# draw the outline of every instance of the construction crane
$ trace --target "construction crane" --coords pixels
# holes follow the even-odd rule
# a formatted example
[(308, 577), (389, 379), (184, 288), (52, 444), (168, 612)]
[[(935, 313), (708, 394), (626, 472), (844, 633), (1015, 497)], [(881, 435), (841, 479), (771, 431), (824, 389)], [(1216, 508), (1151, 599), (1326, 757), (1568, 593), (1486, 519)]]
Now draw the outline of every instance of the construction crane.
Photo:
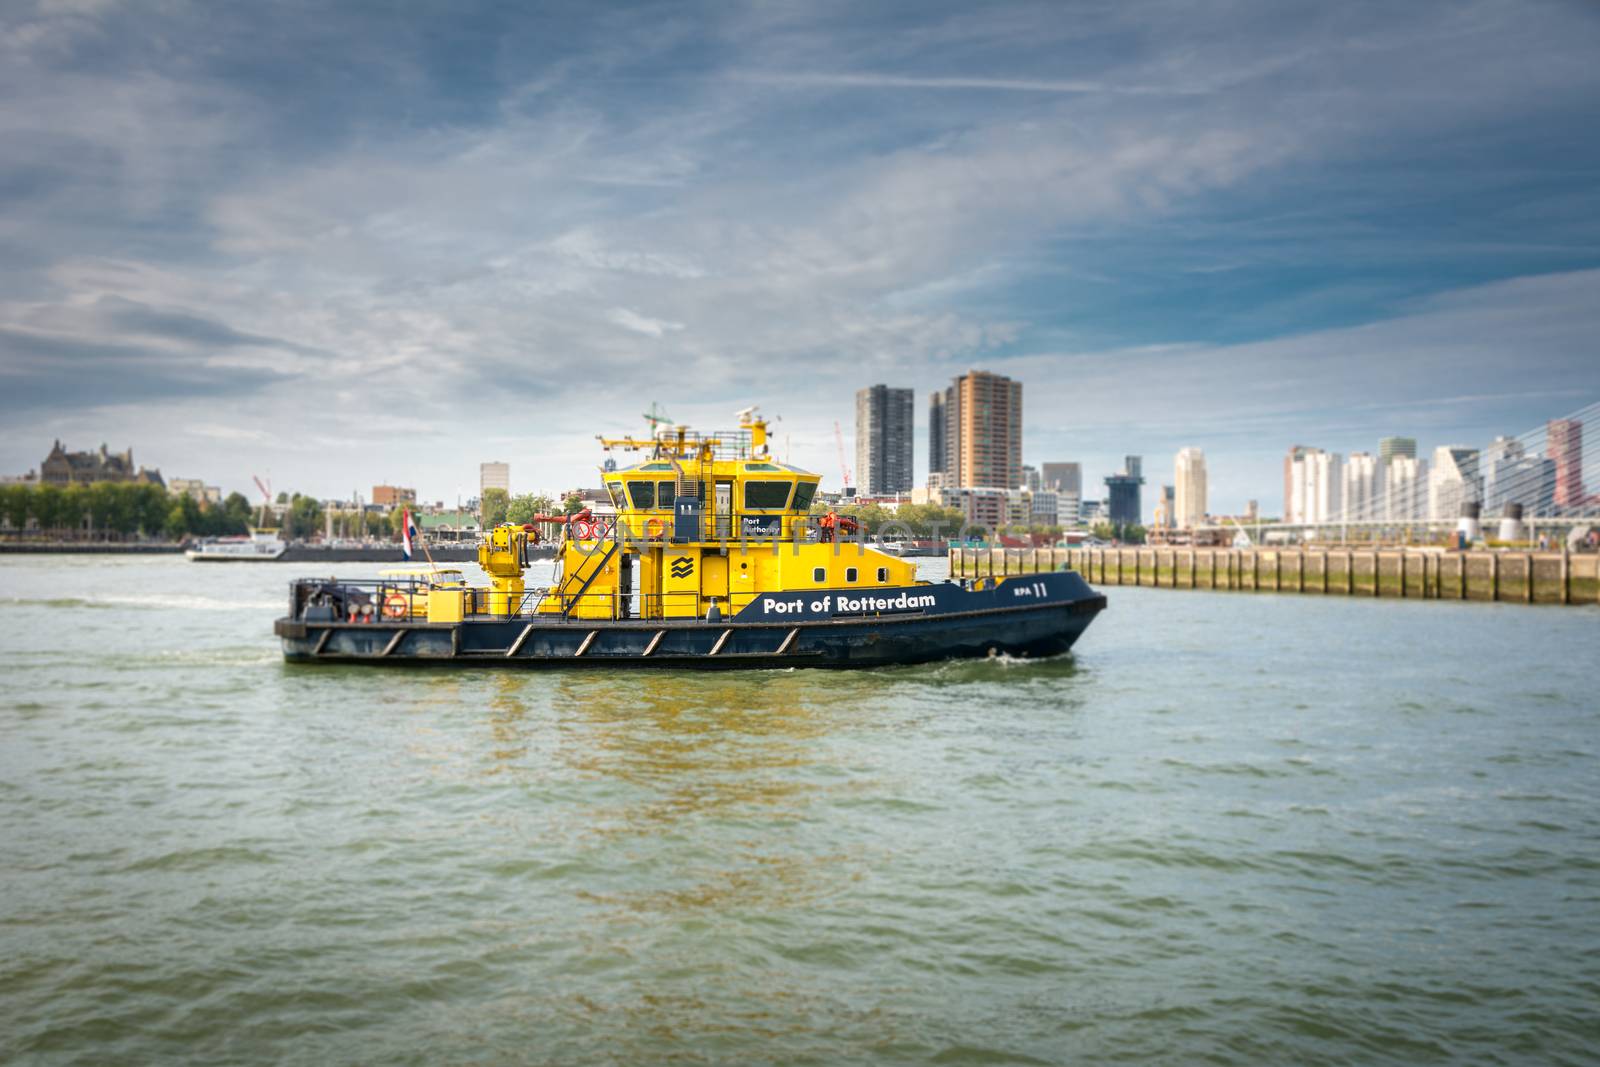
[(664, 413), (659, 410), (658, 402), (652, 401), (651, 409), (642, 415), (650, 428), (650, 434), (653, 438), (659, 426), (664, 425), (670, 425), (672, 420)]
[(267, 527), (267, 513), (274, 503), (269, 483), (264, 483), (260, 476), (252, 475), (254, 483), (263, 496), (264, 502), (259, 526), (263, 528)]
[(852, 483), (852, 475), (846, 459), (846, 453), (843, 441), (842, 432), (839, 422), (835, 419), (834, 426), (838, 455), (844, 488), (848, 489)]

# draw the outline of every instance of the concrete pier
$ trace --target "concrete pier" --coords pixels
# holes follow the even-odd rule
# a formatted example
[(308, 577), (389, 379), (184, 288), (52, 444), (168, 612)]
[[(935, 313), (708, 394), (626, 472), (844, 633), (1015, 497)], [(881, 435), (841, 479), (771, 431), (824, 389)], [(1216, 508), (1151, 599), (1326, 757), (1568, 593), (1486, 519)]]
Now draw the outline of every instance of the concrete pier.
[(951, 577), (981, 577), (1073, 569), (1093, 584), (1355, 596), (1567, 604), (1600, 604), (1600, 555), (1559, 552), (1511, 551), (1447, 551), (1433, 548), (1329, 547), (1246, 549), (1130, 546), (1120, 548), (950, 549), (949, 558)]

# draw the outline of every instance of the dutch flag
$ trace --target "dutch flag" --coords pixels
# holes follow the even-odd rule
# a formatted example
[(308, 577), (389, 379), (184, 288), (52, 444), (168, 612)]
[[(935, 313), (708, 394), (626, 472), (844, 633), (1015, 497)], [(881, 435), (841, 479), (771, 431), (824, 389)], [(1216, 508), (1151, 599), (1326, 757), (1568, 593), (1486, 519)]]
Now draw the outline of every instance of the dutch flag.
[(413, 557), (413, 542), (420, 536), (408, 508), (403, 510), (402, 531), (402, 544), (404, 560), (410, 561)]

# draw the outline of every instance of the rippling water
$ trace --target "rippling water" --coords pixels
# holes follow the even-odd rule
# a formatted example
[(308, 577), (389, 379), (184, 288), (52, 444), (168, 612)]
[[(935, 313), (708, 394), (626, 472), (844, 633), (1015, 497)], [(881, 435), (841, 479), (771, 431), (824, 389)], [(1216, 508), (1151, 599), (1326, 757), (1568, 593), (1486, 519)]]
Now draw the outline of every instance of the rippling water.
[(1600, 709), (1595, 682), (1600, 610), (1117, 589), (1073, 657), (1047, 662), (983, 662), (850, 673), (457, 672), (285, 666), (271, 633), (293, 565), (193, 565), (177, 559), (0, 559), (0, 1061), (55, 1063), (1031, 1063), (1590, 1062), (1600, 1049)]

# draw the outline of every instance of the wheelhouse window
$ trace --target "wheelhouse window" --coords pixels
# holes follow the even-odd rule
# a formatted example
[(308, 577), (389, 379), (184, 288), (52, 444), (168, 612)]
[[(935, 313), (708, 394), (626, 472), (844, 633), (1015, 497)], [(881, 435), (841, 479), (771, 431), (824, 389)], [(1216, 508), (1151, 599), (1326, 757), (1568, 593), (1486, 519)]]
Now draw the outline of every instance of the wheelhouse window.
[(801, 482), (797, 484), (792, 506), (792, 510), (799, 512), (805, 512), (809, 509), (819, 483), (809, 482)]
[(628, 494), (635, 510), (647, 510), (656, 508), (655, 488), (656, 482), (647, 481), (631, 481), (627, 483)]
[(763, 510), (784, 509), (788, 502), (793, 483), (788, 481), (747, 481), (744, 485), (744, 507), (748, 510)]
[(627, 508), (626, 499), (620, 482), (606, 482), (606, 489), (612, 502), (613, 506), (619, 510), (623, 510)]

